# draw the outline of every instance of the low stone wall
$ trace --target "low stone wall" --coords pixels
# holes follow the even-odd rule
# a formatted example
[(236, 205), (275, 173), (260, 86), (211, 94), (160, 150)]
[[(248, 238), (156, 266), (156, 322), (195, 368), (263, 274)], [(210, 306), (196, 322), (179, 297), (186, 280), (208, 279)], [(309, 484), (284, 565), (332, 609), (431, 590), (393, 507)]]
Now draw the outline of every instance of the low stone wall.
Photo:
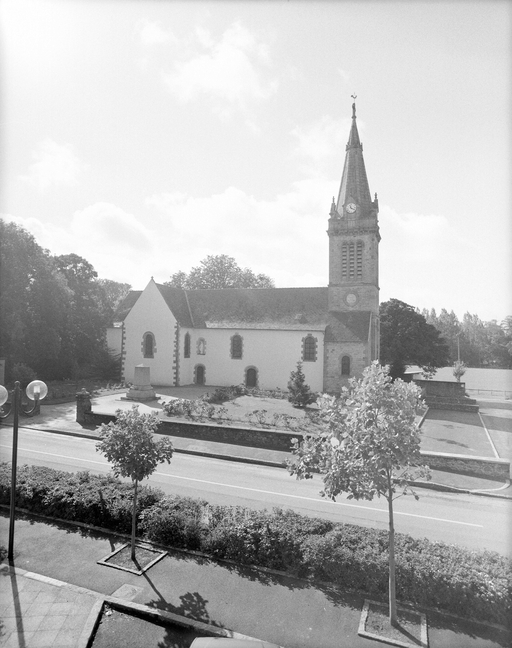
[(465, 383), (463, 382), (446, 381), (426, 380), (414, 379), (414, 383), (418, 385), (422, 390), (425, 396), (436, 396), (447, 397), (464, 398), (465, 394)]
[(492, 479), (503, 481), (507, 481), (510, 477), (510, 463), (508, 460), (496, 458), (476, 457), (446, 453), (423, 452), (422, 450), (421, 454), (424, 459), (426, 464), (432, 469), (447, 471), (455, 473)]
[[(302, 440), (302, 434), (292, 432), (259, 428), (252, 428), (234, 425), (221, 425), (214, 423), (209, 423), (177, 420), (170, 418), (161, 420), (158, 429), (159, 433), (177, 437), (190, 438), (221, 443), (250, 447), (289, 452), (292, 446), (292, 439), (298, 438)], [(84, 423), (91, 425), (98, 425), (116, 420), (115, 415), (101, 414), (90, 411), (84, 414)]]
[(444, 400), (426, 399), (427, 406), (431, 409), (454, 411), (472, 412), (477, 413), (479, 412), (479, 407), (477, 403), (471, 402), (452, 402)]

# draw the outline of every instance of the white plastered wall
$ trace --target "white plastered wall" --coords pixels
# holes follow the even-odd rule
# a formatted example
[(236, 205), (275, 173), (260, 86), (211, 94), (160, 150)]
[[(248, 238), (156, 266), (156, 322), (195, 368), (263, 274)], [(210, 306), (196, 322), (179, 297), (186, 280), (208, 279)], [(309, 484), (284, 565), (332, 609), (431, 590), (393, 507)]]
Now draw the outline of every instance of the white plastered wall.
[[(153, 280), (151, 280), (127, 316), (124, 323), (125, 329), (124, 380), (133, 383), (134, 367), (141, 364), (150, 367), (151, 385), (170, 386), (174, 384), (174, 350), (176, 330), (176, 320), (166, 303)], [(146, 332), (150, 332), (154, 335), (155, 343), (154, 358), (145, 358), (143, 354), (143, 337)]]
[[(302, 359), (302, 340), (310, 332), (317, 340), (317, 357), (315, 362), (303, 362), (303, 369), (308, 385), (315, 391), (321, 391), (323, 386), (324, 331), (312, 331), (225, 329), (180, 329), (180, 385), (192, 384), (194, 380), (194, 367), (201, 363), (205, 368), (205, 381), (207, 385), (222, 386), (242, 384), (245, 379), (245, 370), (249, 367), (256, 367), (258, 375), (258, 387), (262, 389), (273, 389), (278, 388), (286, 390), (291, 371), (296, 369), (297, 362)], [(231, 337), (237, 333), (243, 338), (243, 353), (241, 359), (232, 359), (230, 353)], [(190, 358), (183, 358), (184, 346), (183, 342), (186, 331), (191, 335)], [(202, 337), (206, 342), (206, 353), (202, 355), (197, 354), (197, 341)]]

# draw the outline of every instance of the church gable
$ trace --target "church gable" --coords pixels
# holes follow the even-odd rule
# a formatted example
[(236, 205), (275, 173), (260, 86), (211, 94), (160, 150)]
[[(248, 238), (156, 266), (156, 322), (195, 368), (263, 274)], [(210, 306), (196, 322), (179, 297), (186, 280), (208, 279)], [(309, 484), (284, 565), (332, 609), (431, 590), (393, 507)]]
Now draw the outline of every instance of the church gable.
[(154, 281), (152, 279), (138, 296), (129, 312), (125, 317), (123, 322), (124, 340), (122, 359), (123, 363), (123, 376), (125, 381), (132, 382), (136, 365), (144, 364), (149, 367), (152, 383), (156, 385), (173, 384), (175, 369), (175, 345), (177, 321)]

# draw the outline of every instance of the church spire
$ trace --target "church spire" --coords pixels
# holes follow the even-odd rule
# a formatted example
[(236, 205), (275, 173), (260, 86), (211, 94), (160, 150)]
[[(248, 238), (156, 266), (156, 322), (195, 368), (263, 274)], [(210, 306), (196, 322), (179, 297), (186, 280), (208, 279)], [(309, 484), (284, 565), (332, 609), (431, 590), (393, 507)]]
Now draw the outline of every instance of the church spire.
[(355, 101), (352, 105), (352, 123), (348, 142), (346, 146), (346, 155), (336, 207), (338, 214), (342, 217), (356, 218), (368, 216), (376, 208), (372, 201), (363, 158), (363, 149), (357, 128), (356, 107)]

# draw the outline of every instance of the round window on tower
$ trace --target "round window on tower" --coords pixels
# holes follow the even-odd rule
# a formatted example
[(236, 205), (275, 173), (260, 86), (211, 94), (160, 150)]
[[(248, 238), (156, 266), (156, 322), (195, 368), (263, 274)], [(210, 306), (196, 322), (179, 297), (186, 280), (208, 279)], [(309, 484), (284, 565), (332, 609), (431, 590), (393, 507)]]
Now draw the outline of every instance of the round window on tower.
[(356, 305), (358, 301), (358, 296), (355, 292), (351, 292), (346, 295), (345, 300), (347, 304), (348, 305), (352, 307)]

